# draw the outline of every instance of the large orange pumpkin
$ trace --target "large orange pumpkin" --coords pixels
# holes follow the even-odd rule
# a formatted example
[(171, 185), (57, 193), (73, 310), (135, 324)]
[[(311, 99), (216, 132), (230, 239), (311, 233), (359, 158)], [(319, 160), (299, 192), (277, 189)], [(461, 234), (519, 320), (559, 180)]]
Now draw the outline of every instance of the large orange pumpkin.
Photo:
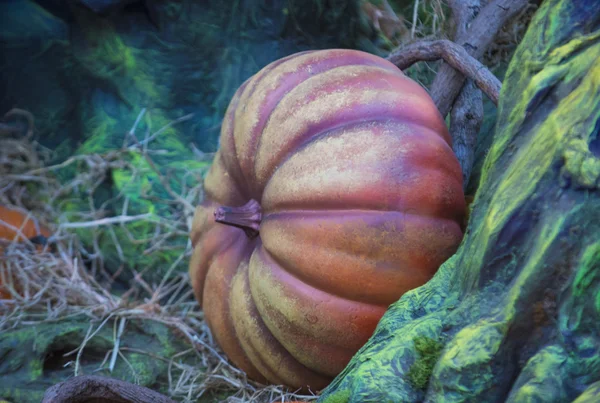
[(222, 125), (220, 146), (205, 182), (205, 201), (196, 209), (191, 236), (194, 249), (189, 268), (194, 291), (217, 342), (234, 363), (255, 380), (320, 390), (328, 384), (368, 339), (388, 306), (406, 292), (427, 282), (442, 263), (454, 253), (463, 236), (461, 226), (465, 213), (461, 169), (452, 149), (445, 123), (426, 91), (387, 60), (354, 50), (323, 50), (296, 54), (269, 64), (241, 86), (232, 99)]

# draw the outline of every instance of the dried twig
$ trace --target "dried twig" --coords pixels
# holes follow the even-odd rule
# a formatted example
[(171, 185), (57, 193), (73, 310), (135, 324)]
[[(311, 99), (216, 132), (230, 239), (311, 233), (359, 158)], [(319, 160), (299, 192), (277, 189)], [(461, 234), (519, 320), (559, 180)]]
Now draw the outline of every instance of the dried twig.
[(479, 88), (496, 104), (497, 104), (501, 87), (501, 82), (482, 64), (468, 54), (464, 48), (448, 40), (438, 40), (434, 41), (424, 41), (413, 43), (391, 53), (387, 58), (389, 60), (401, 69), (405, 69), (409, 67), (413, 64), (420, 61), (431, 61), (442, 59), (461, 73), (472, 79)]
[[(175, 120), (168, 123), (156, 132), (151, 135), (143, 140), (138, 142), (137, 146), (142, 145), (146, 145), (153, 140), (162, 133), (176, 124), (185, 121), (189, 120), (194, 117), (194, 112), (183, 116)], [(129, 149), (132, 149), (136, 146), (130, 146)]]
[(152, 218), (152, 214), (147, 213), (134, 216), (127, 216), (125, 215), (105, 218), (91, 221), (83, 222), (72, 222), (60, 224), (60, 228), (66, 229), (67, 228), (73, 229), (76, 228), (81, 228), (98, 227), (106, 225), (119, 224), (127, 223), (133, 221), (148, 220)]
[[(120, 347), (121, 337), (125, 327), (126, 319), (122, 317), (119, 323), (118, 329), (119, 330), (115, 329), (114, 334), (114, 345), (109, 366), (109, 370), (111, 373), (113, 372), (117, 357)], [(116, 320), (115, 323), (116, 325)]]
[(419, 0), (415, 0), (414, 6), (413, 9), (412, 23), (411, 32), (411, 38), (414, 38), (417, 24), (418, 11), (419, 5)]

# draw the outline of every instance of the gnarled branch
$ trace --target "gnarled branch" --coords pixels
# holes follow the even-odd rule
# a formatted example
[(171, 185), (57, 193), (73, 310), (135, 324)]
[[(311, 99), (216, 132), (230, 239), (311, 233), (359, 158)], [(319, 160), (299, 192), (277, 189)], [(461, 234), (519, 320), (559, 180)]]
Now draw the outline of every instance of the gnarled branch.
[[(464, 27), (458, 27), (456, 41), (459, 46), (465, 48), (467, 53), (475, 59), (481, 58), (500, 30), (508, 20), (518, 14), (528, 4), (528, 0), (491, 0), (478, 14), (467, 30), (463, 30)], [(458, 72), (450, 67), (457, 68), (448, 62), (451, 66), (441, 65), (430, 89), (431, 95), (443, 116), (447, 115), (455, 101), (465, 81), (464, 72)], [(461, 0), (454, 0), (451, 4), (452, 9), (453, 4)]]
[(481, 3), (480, 0), (447, 0), (452, 12), (452, 16), (455, 26), (455, 32), (453, 38), (455, 40), (460, 40), (466, 36), (469, 25), (478, 14), (480, 10)]
[(467, 80), (460, 93), (452, 109), (451, 114), (450, 132), (452, 133), (453, 142), (452, 147), (462, 168), (463, 182), (463, 189), (466, 190), (472, 170), (474, 162), (477, 137), (482, 124), (484, 112), (483, 108), (481, 91), (477, 90), (472, 80)]
[(144, 387), (119, 380), (111, 378), (96, 376), (77, 376), (55, 385), (49, 388), (45, 393), (42, 403), (70, 403), (102, 400), (103, 401), (112, 401), (122, 403), (175, 403), (174, 401), (159, 393)]
[(431, 61), (442, 59), (465, 76), (472, 79), (479, 88), (497, 105), (498, 100), (501, 87), (501, 83), (484, 65), (468, 54), (464, 48), (448, 40), (438, 40), (434, 41), (424, 41), (413, 43), (391, 53), (387, 58), (389, 60), (401, 69), (405, 69), (409, 67), (413, 64), (420, 61)]
[[(469, 79), (462, 88), (452, 108), (450, 119), (450, 128), (453, 138), (453, 150), (456, 155), (461, 167), (463, 179), (463, 190), (467, 189), (474, 162), (477, 137), (484, 118), (482, 94), (480, 90), (474, 85), (473, 81)], [(480, 0), (449, 0), (449, 4), (452, 11), (452, 18), (456, 27), (453, 39), (465, 37), (469, 25), (478, 14), (481, 6)]]

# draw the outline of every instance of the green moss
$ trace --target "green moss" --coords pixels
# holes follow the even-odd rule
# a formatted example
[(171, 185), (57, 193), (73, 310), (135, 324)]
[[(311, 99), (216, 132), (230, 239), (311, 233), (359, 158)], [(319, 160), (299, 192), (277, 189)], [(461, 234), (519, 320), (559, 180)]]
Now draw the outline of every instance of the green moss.
[(600, 262), (600, 242), (590, 246), (583, 252), (580, 266), (580, 270), (577, 271), (573, 285), (573, 295), (577, 297), (582, 297), (589, 291), (590, 287), (594, 286), (600, 274), (598, 271), (598, 262)]
[(414, 339), (414, 345), (419, 357), (412, 365), (407, 374), (407, 378), (414, 387), (418, 389), (425, 389), (429, 381), (430, 376), (443, 348), (443, 343), (428, 337), (419, 337)]
[(50, 13), (45, 9), (34, 1), (25, 0), (17, 2), (0, 2), (0, 14), (2, 17), (0, 27), (0, 37), (4, 43), (9, 43), (13, 46), (16, 44), (20, 45), (27, 44), (34, 42), (39, 38), (43, 38), (48, 41), (64, 41), (68, 39), (69, 31), (65, 22)]
[(597, 403), (600, 399), (600, 381), (598, 381), (588, 387), (577, 399), (572, 402), (574, 403)]
[[(74, 356), (64, 357), (64, 353), (76, 349), (86, 336), (90, 325), (88, 316), (78, 320), (66, 320), (56, 323), (40, 324), (29, 328), (4, 330), (0, 333), (0, 398), (26, 403), (41, 401), (41, 396), (47, 388), (73, 375), (73, 364)], [(114, 346), (113, 329), (110, 321), (88, 341), (80, 357), (80, 374), (97, 374), (136, 383), (166, 393), (168, 386), (169, 359), (178, 351), (188, 350), (189, 346), (185, 344), (165, 326), (156, 322), (148, 321), (130, 320), (127, 325), (121, 339), (122, 354), (118, 358), (112, 374), (107, 371), (106, 354)], [(190, 360), (188, 365), (201, 365), (191, 356)]]
[[(129, 280), (132, 276), (131, 269), (144, 270), (145, 280), (151, 283), (160, 281), (169, 268), (185, 250), (188, 240), (186, 235), (179, 233), (170, 235), (161, 251), (150, 254), (143, 253), (150, 247), (150, 241), (155, 237), (156, 223), (160, 220), (179, 221), (180, 208), (173, 203), (173, 197), (159, 176), (165, 178), (173, 192), (179, 194), (198, 185), (209, 167), (209, 163), (198, 161), (182, 140), (178, 127), (168, 126), (171, 121), (159, 111), (149, 110), (139, 123), (136, 131), (138, 142), (145, 138), (139, 133), (160, 133), (148, 143), (148, 150), (161, 150), (160, 154), (152, 154), (153, 167), (140, 149), (122, 151), (125, 135), (140, 114), (138, 109), (126, 111), (122, 105), (119, 113), (129, 117), (126, 122), (118, 120), (102, 109), (96, 109), (84, 127), (91, 135), (76, 151), (77, 155), (100, 155), (106, 158), (112, 153), (118, 152), (122, 167), (111, 169), (97, 188), (78, 188), (58, 199), (60, 209), (68, 221), (80, 221), (85, 214), (90, 211), (90, 195), (95, 209), (103, 212), (104, 217), (122, 215), (126, 203), (129, 216), (149, 214), (149, 219), (132, 221), (123, 225), (99, 228), (83, 228), (74, 230), (87, 247), (93, 247), (95, 241), (100, 248), (107, 270), (114, 273), (125, 263), (125, 268), (119, 280)], [(63, 183), (74, 179), (77, 174), (94, 172), (83, 161), (58, 172)], [(187, 261), (181, 261), (176, 271), (187, 271)], [(120, 251), (114, 244), (121, 245)]]
[[(7, 388), (8, 389), (1, 390), (0, 393), (3, 399), (7, 399), (8, 402), (13, 403), (19, 402), (20, 403), (37, 403), (42, 401), (44, 396), (45, 391), (33, 390), (29, 389)], [(0, 401), (0, 403), (5, 403), (1, 401)]]
[(567, 360), (567, 354), (563, 348), (559, 346), (553, 345), (542, 349), (527, 362), (506, 400), (509, 403), (514, 403), (523, 402), (528, 403), (558, 401), (568, 401), (568, 397), (564, 391), (565, 369), (565, 363)]
[(40, 360), (32, 360), (30, 364), (30, 369), (29, 367), (31, 377), (31, 381), (35, 381), (37, 379), (42, 376), (43, 364), (44, 363)]
[(144, 63), (138, 55), (139, 51), (127, 45), (108, 19), (100, 19), (90, 11), (84, 8), (78, 8), (74, 14), (83, 30), (83, 36), (85, 45), (75, 49), (75, 56), (90, 75), (109, 84), (122, 100), (130, 106), (137, 105), (145, 105), (154, 99), (160, 99), (164, 96), (157, 87), (151, 73), (151, 68)]
[(135, 353), (131, 353), (127, 358), (128, 363), (132, 372), (133, 378), (138, 382), (146, 384), (151, 384), (155, 382), (156, 378), (156, 374), (153, 373), (154, 368), (149, 368), (147, 361), (147, 356)]
[(351, 395), (349, 390), (341, 390), (327, 396), (322, 402), (323, 403), (347, 403), (349, 400)]

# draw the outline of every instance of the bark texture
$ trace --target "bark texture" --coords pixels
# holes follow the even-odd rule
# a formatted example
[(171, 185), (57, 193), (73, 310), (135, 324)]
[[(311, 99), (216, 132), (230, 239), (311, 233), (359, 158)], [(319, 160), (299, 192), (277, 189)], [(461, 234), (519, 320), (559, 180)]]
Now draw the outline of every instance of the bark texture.
[(175, 401), (150, 389), (119, 380), (106, 377), (94, 376), (79, 376), (65, 381), (53, 386), (46, 391), (42, 403), (82, 403), (96, 401), (120, 403), (175, 403)]
[[(461, 21), (465, 16), (478, 14), (468, 28), (459, 23), (457, 27), (456, 43), (465, 48), (466, 52), (476, 59), (481, 58), (504, 24), (519, 13), (527, 4), (528, 0), (491, 0), (480, 12), (476, 3), (469, 0), (465, 2), (465, 7), (459, 7), (456, 1), (449, 1), (451, 8), (458, 11), (457, 20)], [(464, 83), (465, 78), (457, 71), (447, 65), (441, 65), (430, 90), (431, 95), (443, 116), (449, 112)]]
[[(469, 55), (468, 51), (464, 48), (448, 40), (436, 40), (434, 41), (426, 41), (416, 42), (401, 48), (391, 54), (387, 59), (403, 70), (409, 67), (416, 62), (427, 61), (433, 61), (442, 59), (459, 73), (471, 78), (475, 83), (490, 99), (497, 106), (499, 94), (501, 89), (501, 83), (484, 65), (474, 58)], [(459, 85), (463, 86), (465, 78), (463, 78)]]
[(356, 354), (348, 366), (322, 393), (319, 402), (578, 402), (597, 401), (600, 375), (600, 2), (593, 0), (546, 0), (539, 9), (512, 61), (501, 92), (495, 139), (486, 160), (465, 237), (457, 253), (447, 261), (427, 284), (409, 292), (389, 308), (369, 342)]
[(467, 80), (461, 91), (451, 112), (451, 118), (450, 131), (453, 137), (453, 150), (461, 164), (463, 180), (463, 189), (467, 189), (474, 163), (477, 138), (479, 132), (483, 121), (484, 115), (481, 91), (478, 90), (472, 80)]

